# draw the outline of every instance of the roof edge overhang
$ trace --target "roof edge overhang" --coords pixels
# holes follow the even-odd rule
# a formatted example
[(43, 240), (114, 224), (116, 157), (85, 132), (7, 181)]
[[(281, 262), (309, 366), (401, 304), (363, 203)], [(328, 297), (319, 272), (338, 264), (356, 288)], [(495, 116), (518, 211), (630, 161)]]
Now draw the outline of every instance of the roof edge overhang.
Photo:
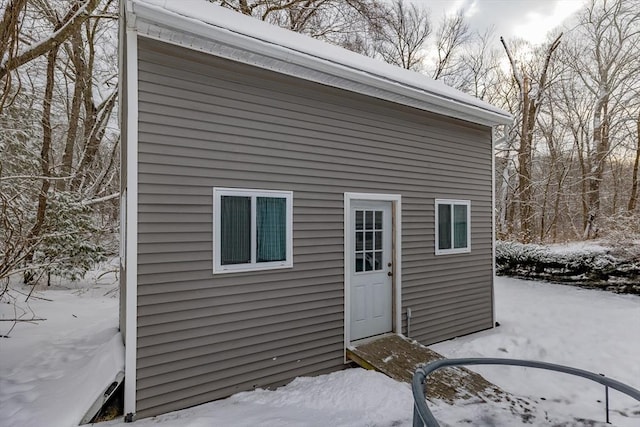
[[(442, 115), (490, 127), (497, 125), (511, 123), (513, 117), (507, 112), (463, 93), (443, 85), (444, 90), (436, 91), (407, 80), (415, 80), (414, 73), (400, 69), (404, 73), (412, 73), (413, 79), (398, 79), (373, 70), (360, 68), (334, 60), (330, 56), (324, 57), (275, 42), (267, 37), (261, 38), (250, 32), (241, 32), (175, 12), (154, 3), (127, 0), (127, 25), (140, 35), (239, 62), (291, 76), (385, 100)], [(377, 66), (387, 71), (394, 66), (381, 62)], [(374, 61), (369, 58), (353, 53), (359, 60)], [(342, 49), (328, 44), (329, 49)]]

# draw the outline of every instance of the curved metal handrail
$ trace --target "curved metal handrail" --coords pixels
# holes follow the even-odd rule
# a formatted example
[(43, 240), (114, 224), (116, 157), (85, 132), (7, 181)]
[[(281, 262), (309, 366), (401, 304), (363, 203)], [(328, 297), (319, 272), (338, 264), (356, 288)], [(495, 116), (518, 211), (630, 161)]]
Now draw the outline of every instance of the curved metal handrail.
[(462, 358), (458, 359), (443, 359), (418, 367), (414, 374), (412, 382), (412, 391), (414, 399), (413, 427), (441, 427), (426, 404), (426, 379), (428, 375), (437, 370), (445, 367), (456, 366), (481, 365), (504, 365), (529, 367), (559, 372), (585, 378), (616, 390), (631, 397), (640, 402), (640, 391), (630, 386), (602, 375), (579, 369), (545, 362), (500, 358)]

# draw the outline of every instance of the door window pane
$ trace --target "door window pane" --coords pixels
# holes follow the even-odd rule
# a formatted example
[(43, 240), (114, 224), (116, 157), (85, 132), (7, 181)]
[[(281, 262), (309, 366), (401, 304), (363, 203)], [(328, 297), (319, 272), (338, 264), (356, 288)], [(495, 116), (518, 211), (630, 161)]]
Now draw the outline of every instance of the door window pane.
[(373, 229), (373, 211), (368, 211), (365, 211), (365, 229), (369, 230), (372, 229)]
[(376, 253), (375, 251), (375, 262), (374, 269), (377, 270), (381, 270), (383, 269), (382, 262), (382, 253), (381, 251), (377, 251)]
[(251, 261), (251, 197), (226, 196), (221, 196), (221, 264), (225, 265), (246, 263)]
[(372, 250), (373, 248), (373, 237), (374, 233), (372, 232), (366, 232), (365, 235), (365, 250)]
[(382, 233), (381, 231), (377, 231), (376, 233), (375, 231), (375, 243), (374, 248), (377, 250), (381, 250), (382, 248)]
[(356, 230), (363, 230), (364, 212), (361, 210), (356, 210), (355, 214), (356, 218), (356, 222), (355, 227)]
[[(362, 272), (379, 271), (383, 270), (383, 211), (373, 210), (356, 210), (355, 252), (356, 260), (356, 272)], [(357, 223), (360, 218), (363, 223)]]
[(382, 227), (383, 217), (383, 211), (375, 211), (375, 229), (380, 230), (384, 227)]
[(371, 271), (373, 270), (373, 266), (374, 260), (372, 256), (373, 254), (370, 252), (366, 252), (365, 255), (365, 271)]

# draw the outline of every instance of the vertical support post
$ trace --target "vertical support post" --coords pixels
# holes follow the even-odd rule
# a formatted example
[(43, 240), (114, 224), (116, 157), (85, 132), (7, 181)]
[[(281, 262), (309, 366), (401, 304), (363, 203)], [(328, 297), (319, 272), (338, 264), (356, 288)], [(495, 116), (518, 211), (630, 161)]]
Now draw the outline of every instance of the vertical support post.
[(610, 424), (609, 413), (609, 387), (607, 386), (605, 386), (605, 396), (606, 416), (606, 423), (609, 424)]
[[(606, 384), (605, 386), (605, 399), (606, 423), (609, 424), (610, 424), (609, 412), (609, 388)], [(605, 375), (601, 373), (598, 375), (605, 377)]]

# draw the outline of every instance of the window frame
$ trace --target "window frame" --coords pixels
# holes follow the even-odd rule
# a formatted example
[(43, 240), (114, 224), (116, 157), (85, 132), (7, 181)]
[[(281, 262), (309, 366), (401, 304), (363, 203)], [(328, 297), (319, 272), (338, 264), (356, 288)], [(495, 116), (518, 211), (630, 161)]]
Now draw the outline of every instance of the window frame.
[[(213, 274), (220, 274), (238, 272), (247, 272), (289, 268), (293, 268), (293, 208), (292, 204), (293, 196), (292, 191), (213, 187)], [(251, 197), (251, 263), (222, 265), (220, 240), (221, 232), (221, 199), (224, 196)], [(256, 262), (257, 243), (256, 228), (256, 201), (258, 197), (281, 198), (286, 200), (286, 255), (284, 261)]]
[[(443, 255), (467, 253), (471, 252), (471, 200), (451, 199), (435, 199), (435, 255)], [(439, 227), (439, 205), (451, 205), (451, 236), (452, 248), (446, 249), (439, 249), (439, 242), (440, 231)], [(466, 247), (460, 248), (454, 248), (455, 236), (454, 206), (461, 205), (467, 207), (467, 237), (466, 241), (467, 243)]]

